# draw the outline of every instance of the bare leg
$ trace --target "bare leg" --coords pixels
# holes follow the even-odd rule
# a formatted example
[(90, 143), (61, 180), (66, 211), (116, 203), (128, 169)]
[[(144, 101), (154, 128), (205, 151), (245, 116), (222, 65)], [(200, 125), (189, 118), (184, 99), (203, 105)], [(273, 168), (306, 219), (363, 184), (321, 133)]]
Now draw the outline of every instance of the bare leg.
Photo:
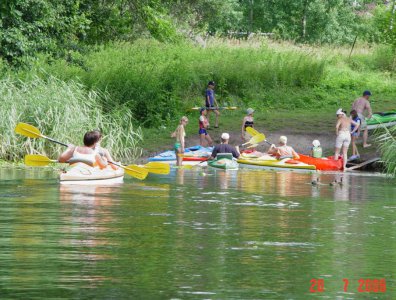
[(201, 146), (205, 146), (206, 143), (205, 139), (206, 141), (205, 136), (205, 134), (200, 134), (200, 144)]
[(183, 158), (182, 155), (183, 153), (181, 152), (181, 148), (179, 148), (175, 151), (176, 153), (177, 166), (182, 166), (182, 162)]
[(214, 110), (215, 116), (216, 114), (215, 119), (215, 127), (218, 127), (219, 123), (219, 118), (220, 112), (218, 110)]
[(366, 128), (363, 133), (363, 145), (364, 149), (365, 147), (369, 147), (372, 145), (367, 143), (368, 139), (368, 129)]
[(213, 146), (213, 142), (210, 136), (208, 135), (210, 134), (206, 135), (206, 140), (208, 144), (208, 146)]
[(335, 148), (335, 152), (334, 159), (337, 160), (338, 160), (340, 152), (340, 148), (335, 147), (337, 148)]
[(345, 172), (346, 169), (347, 158), (348, 152), (348, 146), (344, 146), (346, 145), (342, 146), (343, 156), (343, 163), (344, 167), (343, 168)]

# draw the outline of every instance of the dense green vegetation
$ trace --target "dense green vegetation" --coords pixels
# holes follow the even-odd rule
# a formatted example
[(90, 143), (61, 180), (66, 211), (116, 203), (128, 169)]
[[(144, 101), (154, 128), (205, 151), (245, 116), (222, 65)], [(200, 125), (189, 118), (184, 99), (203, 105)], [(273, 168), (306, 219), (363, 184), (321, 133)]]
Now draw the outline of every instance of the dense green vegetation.
[(16, 81), (9, 78), (0, 80), (0, 93), (2, 101), (0, 112), (0, 159), (13, 160), (22, 158), (27, 153), (41, 153), (55, 159), (63, 149), (59, 146), (42, 139), (29, 139), (13, 132), (17, 123), (21, 121), (33, 124), (39, 128), (46, 135), (61, 141), (78, 145), (82, 144), (82, 136), (86, 131), (99, 128), (106, 133), (103, 145), (111, 148), (117, 157), (130, 159), (140, 154), (139, 149), (136, 145), (141, 139), (141, 131), (133, 128), (131, 114), (127, 111), (104, 115), (98, 101), (99, 95), (92, 91), (88, 92), (79, 84), (72, 82), (65, 83), (49, 76), (45, 81), (35, 77), (27, 82)]
[(0, 158), (16, 160), (26, 152), (39, 151), (54, 157), (59, 151), (58, 147), (42, 141), (27, 141), (13, 135), (13, 126), (19, 121), (31, 122), (49, 135), (76, 144), (85, 130), (99, 127), (108, 135), (107, 143), (119, 158), (134, 158), (140, 151), (137, 144), (142, 135), (140, 126), (152, 134), (156, 128), (173, 127), (177, 119), (193, 106), (202, 106), (204, 90), (209, 79), (217, 82), (216, 95), (220, 105), (236, 105), (242, 108), (252, 106), (266, 114), (281, 110), (332, 110), (337, 106), (349, 107), (351, 100), (360, 95), (363, 90), (370, 89), (374, 92), (373, 101), (390, 102), (396, 97), (394, 73), (396, 65), (396, 50), (395, 2), (356, 0), (321, 1), (317, 0), (276, 1), (200, 0), (196, 1), (140, 0), (97, 1), (93, 0), (9, 0), (0, 2), (0, 68), (2, 72), (0, 88), (5, 105), (0, 108), (2, 126), (0, 132), (2, 141)]

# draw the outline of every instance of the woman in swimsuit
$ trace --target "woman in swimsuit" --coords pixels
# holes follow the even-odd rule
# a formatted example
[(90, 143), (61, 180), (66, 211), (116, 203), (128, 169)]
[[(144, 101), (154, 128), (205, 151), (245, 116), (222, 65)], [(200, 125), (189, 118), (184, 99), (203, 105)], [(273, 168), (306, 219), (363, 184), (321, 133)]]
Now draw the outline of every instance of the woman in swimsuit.
[(177, 166), (182, 166), (183, 156), (185, 148), (185, 126), (186, 126), (188, 122), (188, 117), (184, 116), (180, 119), (178, 127), (176, 128), (175, 132), (172, 133), (171, 137), (177, 138), (176, 139), (176, 141), (174, 145), (175, 155), (176, 153)]
[(253, 115), (254, 111), (252, 108), (248, 108), (247, 111), (247, 117), (246, 115), (243, 119), (242, 128), (242, 132), (241, 136), (243, 141), (245, 142), (251, 139), (250, 135), (246, 132), (246, 128), (249, 127), (254, 127), (254, 119)]
[(212, 146), (213, 143), (211, 138), (207, 132), (207, 129), (209, 125), (208, 119), (206, 117), (207, 111), (205, 108), (201, 108), (200, 113), (201, 114), (199, 118), (199, 125), (200, 145), (202, 146), (206, 146), (205, 139), (209, 146)]
[(96, 153), (94, 149), (100, 138), (96, 131), (90, 131), (85, 134), (83, 140), (85, 146), (78, 146), (70, 145), (66, 151), (59, 156), (58, 161), (62, 163), (75, 163), (80, 162), (85, 163), (91, 166), (98, 166), (102, 169), (106, 167), (108, 164), (105, 158), (103, 158), (97, 153)]

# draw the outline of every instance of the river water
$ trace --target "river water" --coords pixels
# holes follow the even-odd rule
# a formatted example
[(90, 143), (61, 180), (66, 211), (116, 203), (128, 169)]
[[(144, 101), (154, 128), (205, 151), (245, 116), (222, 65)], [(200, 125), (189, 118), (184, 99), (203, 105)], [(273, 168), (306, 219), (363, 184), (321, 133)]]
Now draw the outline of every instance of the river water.
[[(41, 299), (45, 298), (104, 299), (396, 299), (396, 180), (371, 174), (317, 175), (287, 172), (253, 171), (243, 170), (230, 172), (206, 170), (173, 170), (169, 176), (150, 175), (144, 182), (125, 177), (124, 184), (106, 187), (90, 186), (61, 186), (57, 180), (57, 174), (49, 169), (16, 170), (0, 169), (0, 299)], [(342, 176), (342, 184), (328, 185), (337, 178), (339, 182)], [(319, 184), (311, 184), (319, 178)], [(374, 291), (380, 281), (382, 285)]]

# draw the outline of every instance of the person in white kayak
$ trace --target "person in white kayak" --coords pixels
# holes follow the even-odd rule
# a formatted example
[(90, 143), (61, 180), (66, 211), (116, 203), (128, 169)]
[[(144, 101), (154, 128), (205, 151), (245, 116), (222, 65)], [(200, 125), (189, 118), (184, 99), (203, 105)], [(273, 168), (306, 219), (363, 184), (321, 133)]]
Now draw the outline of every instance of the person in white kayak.
[[(103, 157), (108, 161), (114, 162), (114, 161), (109, 151), (105, 148), (101, 147), (100, 143), (101, 143), (103, 137), (102, 132), (98, 129), (93, 130), (93, 131), (98, 137), (98, 142), (95, 144), (94, 151)], [(113, 170), (117, 170), (119, 167), (113, 164), (110, 164), (110, 165)]]
[(77, 146), (71, 145), (58, 157), (58, 161), (62, 163), (74, 163), (81, 162), (87, 164), (91, 166), (97, 166), (102, 169), (108, 166), (107, 160), (97, 153), (96, 153), (94, 149), (96, 145), (100, 139), (98, 134), (94, 131), (90, 131), (85, 134), (83, 140), (85, 146)]

